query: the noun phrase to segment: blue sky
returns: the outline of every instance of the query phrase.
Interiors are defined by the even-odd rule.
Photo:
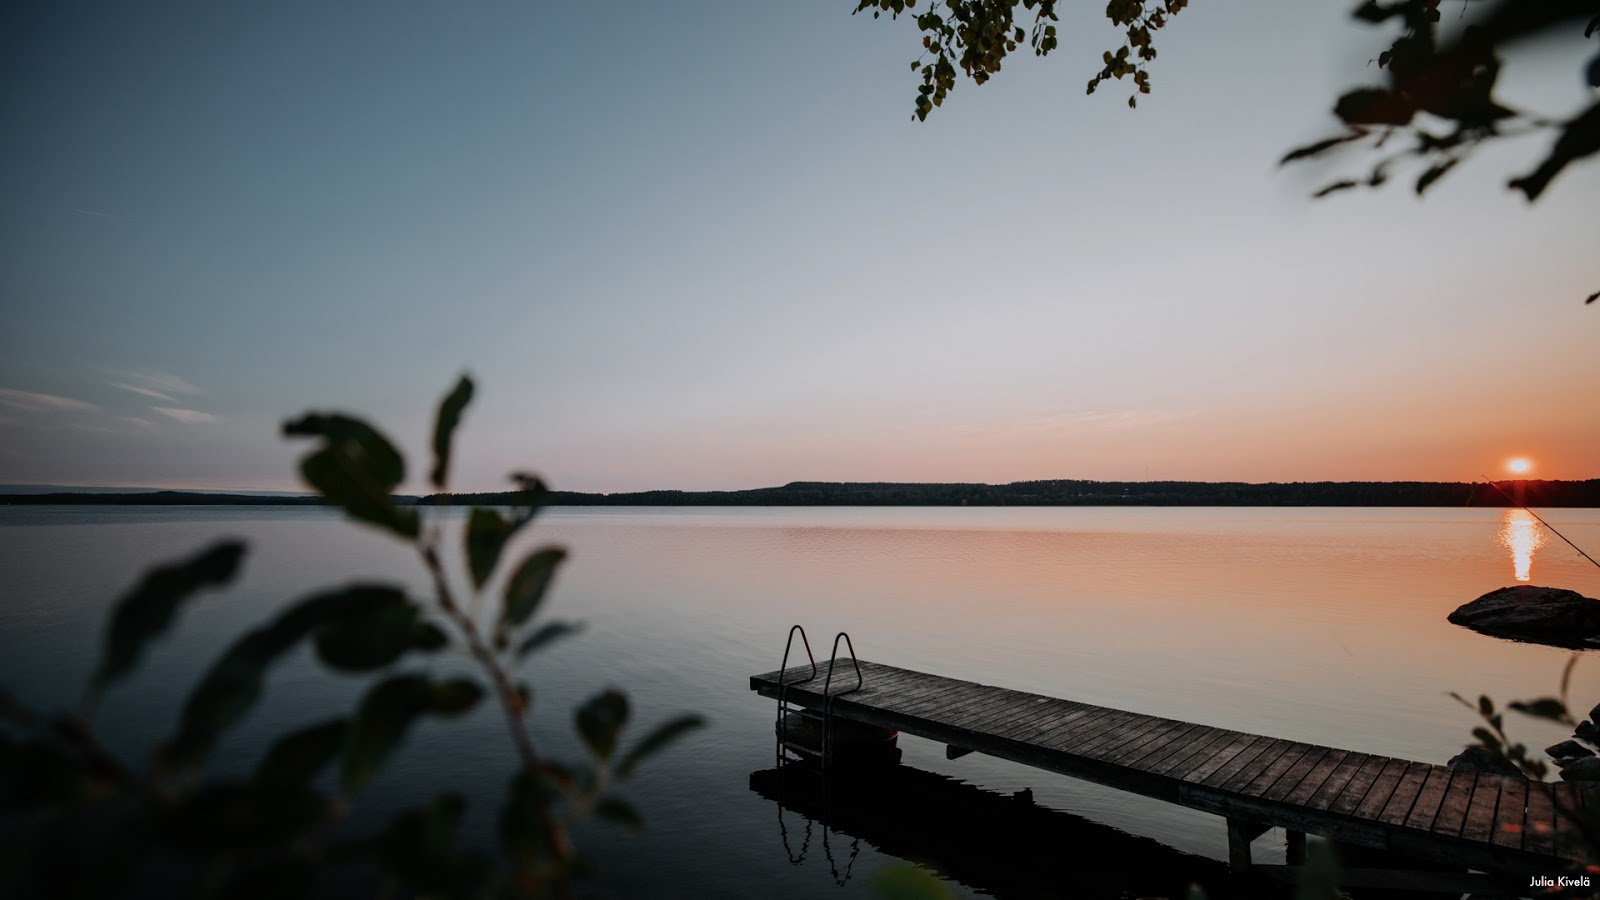
[[[1309,190],[1367,161],[1277,169],[1283,151],[1335,131],[1330,104],[1344,88],[1372,80],[1385,33],[1353,23],[1340,3],[1225,4],[1200,0],[1159,35],[1153,92],[1130,112],[1121,83],[1086,98],[1081,87],[1119,37],[1094,8],[1067,13],[1062,47],[1048,59],[1019,58],[987,86],[963,83],[926,124],[911,122],[913,26],[848,14],[852,4],[537,4],[13,5],[0,14],[0,108],[9,127],[0,177],[0,481],[288,489],[298,449],[276,436],[283,418],[314,407],[366,413],[411,451],[418,478],[434,402],[462,370],[481,387],[462,434],[458,485],[493,490],[510,469],[533,469],[567,489],[744,488],[797,480],[1236,479],[1472,479],[1518,453],[1538,459],[1542,477],[1600,477],[1598,310],[1579,301],[1600,285],[1594,249],[1600,166],[1574,166],[1532,207],[1503,186],[1539,158],[1547,135],[1478,154],[1418,201],[1402,176],[1387,188],[1310,201]],[[1595,48],[1577,33],[1513,56],[1503,77],[1507,97],[1554,115],[1590,101],[1578,71]]]

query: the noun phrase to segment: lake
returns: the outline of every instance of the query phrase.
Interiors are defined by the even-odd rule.
[[[624,790],[650,825],[641,838],[586,824],[576,838],[603,862],[598,886],[610,896],[868,897],[870,874],[903,858],[935,860],[963,896],[1140,895],[1216,878],[1228,853],[1221,819],[975,754],[947,762],[941,745],[902,735],[903,770],[874,784],[830,788],[826,829],[814,795],[773,802],[773,704],[748,691],[748,676],[777,668],[789,625],[804,624],[820,656],[838,630],[848,630],[862,659],[1243,731],[1439,763],[1460,751],[1477,719],[1448,692],[1508,701],[1555,693],[1568,651],[1484,637],[1444,621],[1455,606],[1519,579],[1600,596],[1600,571],[1520,511],[1477,509],[1135,508],[552,508],[523,541],[560,543],[572,550],[544,614],[586,621],[588,630],[530,662],[537,740],[555,756],[577,757],[570,710],[593,691],[616,685],[632,697],[634,731],[684,710],[705,714],[711,725],[653,761]],[[105,610],[149,563],[184,556],[222,535],[246,538],[251,550],[239,582],[194,604],[133,677],[107,694],[99,723],[124,758],[137,765],[151,742],[169,733],[185,690],[236,635],[310,590],[359,578],[427,586],[415,556],[399,543],[320,508],[100,507],[0,507],[0,684],[45,706],[74,706],[96,657]],[[369,791],[355,827],[453,786],[472,798],[471,832],[487,842],[497,794],[515,762],[496,708],[487,703],[461,723],[424,723]],[[218,751],[218,772],[251,766],[266,736],[349,707],[366,680],[322,675],[304,652],[276,670],[265,701]],[[1593,555],[1600,546],[1600,510],[1550,510],[1544,518]],[[1574,672],[1573,706],[1586,711],[1600,696],[1600,662],[1589,652]],[[1513,716],[1508,730],[1537,749],[1565,736],[1558,728]],[[442,510],[453,550],[465,510]],[[1047,838],[1050,868],[1028,842]]]

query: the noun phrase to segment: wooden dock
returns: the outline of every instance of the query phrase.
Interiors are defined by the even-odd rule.
[[[857,691],[855,673],[845,659],[833,675],[831,703],[824,700],[822,675],[808,680],[811,664],[751,677],[750,689],[776,699],[781,688],[789,705],[817,710],[829,707],[832,716],[947,743],[952,758],[966,751],[978,752],[1227,817],[1231,864],[1241,869],[1250,867],[1250,842],[1270,828],[1283,827],[1289,834],[1290,862],[1303,853],[1304,835],[1311,834],[1428,861],[1505,874],[1556,874],[1570,867],[1569,819],[1557,810],[1600,807],[1600,794],[1569,783],[1553,784],[1451,770],[1446,767],[1275,738],[1092,705],[862,661],[863,686]]]

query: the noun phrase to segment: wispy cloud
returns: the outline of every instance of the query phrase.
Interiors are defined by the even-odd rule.
[[[97,406],[83,401],[61,396],[4,388],[0,388],[0,407],[30,412],[51,411],[76,412],[93,412],[98,410]]]
[[[141,417],[129,416],[122,416],[119,420],[140,430],[151,430],[156,427],[155,423]]]
[[[111,386],[155,399],[171,403],[178,402],[176,398],[165,393],[150,388],[122,382],[113,382]]]
[[[180,422],[188,424],[219,422],[220,417],[207,413],[191,409],[164,407],[151,407],[154,412]]]
[[[101,211],[82,208],[76,208],[75,212],[85,215],[106,218],[116,218],[115,214]]]
[[[179,396],[204,396],[208,394],[206,390],[178,376],[164,372],[152,370],[120,370],[109,373],[118,379],[113,385],[118,388],[174,402],[173,398]]]

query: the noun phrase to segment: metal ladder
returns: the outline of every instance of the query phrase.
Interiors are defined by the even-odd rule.
[[[824,704],[821,712],[790,704],[787,698],[788,687],[813,681],[819,671],[805,631],[798,623],[790,628],[780,668],[777,710],[777,761],[780,766],[785,762],[784,750],[788,743],[788,714],[792,713],[800,717],[820,721],[822,740],[818,749],[822,767],[826,772],[833,754],[832,708],[835,698],[860,690],[864,685],[864,679],[853,646],[853,640],[842,630],[835,637],[823,688]],[[855,686],[836,694],[831,692],[831,684],[838,659],[838,646],[841,639],[845,642],[857,679]],[[787,671],[787,661],[791,654],[793,638],[797,632],[800,636],[810,664],[810,675],[787,682],[782,673]]]
[[[832,706],[834,697],[858,691],[864,686],[864,679],[849,635],[841,630],[835,638],[823,687],[825,700],[822,712],[790,704],[787,699],[787,687],[813,681],[819,671],[804,628],[796,623],[790,629],[779,671],[776,760],[779,770],[789,761],[785,756],[789,712],[822,723],[822,742],[819,748],[822,772],[822,802],[824,819],[829,806],[828,780],[826,776],[832,756]],[[829,841],[830,828],[824,820],[821,839],[822,847],[835,883],[842,886],[850,880],[854,863],[860,851],[860,837],[853,839],[847,862],[841,875]],[[837,651],[840,638],[845,641],[857,679],[856,685],[835,695],[831,691],[831,684],[838,657]],[[792,850],[783,814],[784,808],[781,795],[777,804],[780,836],[790,863],[798,866],[805,860],[812,838],[812,818],[806,817],[805,835],[798,855]],[[790,681],[783,680],[795,633],[800,634],[810,667],[810,674]],[[780,775],[779,788],[781,793],[783,782]]]

